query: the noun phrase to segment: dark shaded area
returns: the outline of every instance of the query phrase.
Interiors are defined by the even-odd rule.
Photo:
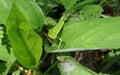
[[[7,68],[5,64],[2,64],[5,62],[1,61],[0,62],[0,73],[1,73],[5,72],[6,68]]]

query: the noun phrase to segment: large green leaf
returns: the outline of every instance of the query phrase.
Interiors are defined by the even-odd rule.
[[[6,24],[7,17],[9,13],[11,7],[10,7],[13,1],[14,0],[0,0],[0,24]]]
[[[72,57],[66,56],[60,56],[57,58],[61,61],[58,65],[58,67],[60,71],[61,75],[99,75],[97,74],[86,67],[82,65],[75,61]]]
[[[114,49],[120,48],[120,34],[119,36],[120,30],[119,31],[120,27],[120,17],[115,17],[111,18],[105,18],[97,19],[82,21],[83,22],[66,23],[63,29],[62,33],[61,38],[64,43],[64,47],[60,49],[56,48],[56,49],[54,48],[55,51],[52,52],[64,52],[69,51],[84,50],[88,50],[101,49],[105,48],[109,49],[113,48]]]
[[[26,18],[24,15],[18,8],[14,3],[11,10],[11,11],[8,17],[7,24],[6,28],[7,30],[8,37],[13,48],[14,52],[14,54],[17,59],[20,63],[21,64],[25,67],[28,68],[32,68],[33,70],[33,66],[35,69],[37,66],[35,65],[38,65],[40,57],[41,57],[42,51],[42,40],[40,36],[36,33],[35,33],[30,25],[30,23]]]
[[[38,29],[39,28],[41,30],[44,20],[43,18],[43,14],[41,10],[38,5],[33,1],[35,0],[0,0],[0,22],[1,24],[5,24],[6,26],[6,21],[8,16],[13,2],[17,5],[21,12],[24,13],[25,17],[27,18],[30,23],[31,21],[31,24],[34,29]]]
[[[64,42],[65,42],[65,44],[64,48],[120,48],[120,41],[119,43],[120,38],[119,34],[120,30],[119,31],[120,27],[120,23],[119,20],[120,22],[120,17],[116,17],[112,18],[106,18],[93,20],[89,20],[85,21],[72,24],[66,24],[63,30],[63,33],[61,37]]]

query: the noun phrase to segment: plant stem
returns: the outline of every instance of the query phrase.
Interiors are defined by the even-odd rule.
[[[57,60],[56,62],[45,71],[43,75],[46,75],[56,64],[60,61]]]
[[[48,53],[46,53],[43,58],[40,62],[39,65],[40,63],[39,67],[40,65],[41,67],[41,63],[45,60],[48,55]]]
[[[33,75],[36,75],[37,74],[36,71],[33,71]]]
[[[31,75],[42,75],[42,73],[43,72],[39,71],[39,69],[35,70],[33,70],[33,74]]]

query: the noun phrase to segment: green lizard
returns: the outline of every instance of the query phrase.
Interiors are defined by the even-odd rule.
[[[48,34],[48,38],[49,37],[54,40],[54,39],[58,38],[60,41],[58,47],[59,49],[62,43],[62,39],[57,37],[57,36],[61,30],[64,24],[67,19],[67,16],[68,18],[69,14],[64,14],[60,19],[56,25],[55,24],[55,28],[54,26],[53,28],[49,30]]]

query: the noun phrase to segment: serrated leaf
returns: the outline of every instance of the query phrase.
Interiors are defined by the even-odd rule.
[[[101,14],[103,11],[102,7],[99,5],[88,5],[84,6],[80,11],[80,13],[79,17],[83,19],[83,18],[87,20],[90,19],[100,18]]]
[[[58,65],[58,67],[61,73],[61,75],[97,75],[97,74],[86,67],[82,65],[75,61],[72,57],[68,56],[60,56],[57,58],[61,61]]]
[[[76,5],[76,1],[78,0],[60,0],[61,2],[64,6],[66,10],[70,9],[75,3]]]
[[[38,30],[36,31],[41,30],[44,20],[43,18],[43,14],[41,10],[37,4],[32,0],[0,0],[0,11],[1,15],[0,13],[1,18],[0,16],[0,22],[1,24],[5,24],[6,26],[6,21],[10,11],[12,4],[13,3],[15,3],[18,7],[22,13],[24,13],[25,16],[31,24],[31,27],[32,25],[33,29],[37,29]]]
[[[11,11],[8,17],[6,29],[7,29],[8,38],[9,38],[11,44],[14,51],[14,54],[17,59],[18,60],[20,64],[27,68],[33,69],[37,67],[36,65],[38,65],[40,57],[41,57],[42,51],[42,40],[40,36],[36,33],[35,33],[30,25],[30,22],[26,19],[25,15],[21,12],[15,4],[13,4]]]
[[[47,25],[51,25],[54,26],[58,23],[55,21],[56,20],[51,17],[45,17],[45,23],[43,24]]]
[[[108,49],[112,49],[110,48],[115,49],[120,48],[120,44],[119,39],[120,41],[120,34],[119,36],[120,30],[119,31],[120,27],[120,23],[119,20],[120,22],[120,17],[114,17],[110,18],[104,18],[91,20],[81,21],[83,22],[70,23],[66,23],[63,29],[62,33],[61,38],[64,43],[64,47],[60,49],[59,49],[56,47],[55,51],[53,50],[50,51],[54,52],[61,52],[74,51],[79,50],[77,51],[84,50],[88,50],[103,49],[107,48]]]

